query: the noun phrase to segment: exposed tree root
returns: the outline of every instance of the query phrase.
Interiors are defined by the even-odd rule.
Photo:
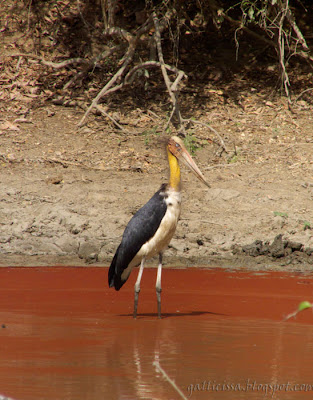
[[[110,76],[88,106],[84,107],[85,112],[78,125],[83,127],[92,111],[97,111],[111,120],[116,127],[124,132],[129,133],[118,121],[110,115],[105,105],[100,105],[100,102],[104,103],[108,96],[127,87],[132,87],[135,91],[140,70],[160,69],[171,104],[170,114],[162,130],[167,131],[172,123],[180,134],[186,135],[186,124],[200,124],[213,132],[222,150],[228,152],[223,139],[218,132],[207,123],[183,117],[179,100],[179,95],[183,80],[187,77],[185,71],[165,62],[162,44],[162,36],[166,37],[165,32],[172,32],[174,25],[178,30],[182,25],[189,34],[193,28],[196,33],[204,32],[210,19],[217,29],[221,29],[223,21],[235,31],[235,35],[240,31],[265,44],[267,49],[273,48],[277,51],[282,87],[291,104],[288,60],[295,55],[303,58],[312,66],[313,58],[310,54],[308,44],[296,21],[294,9],[290,7],[289,0],[278,0],[274,2],[240,2],[225,10],[227,3],[220,0],[209,0],[205,2],[188,2],[181,7],[181,3],[170,0],[159,2],[147,1],[139,7],[140,17],[135,23],[122,23],[119,17],[126,12],[136,14],[136,11],[129,10],[129,4],[112,0],[100,0],[99,10],[102,15],[97,21],[102,27],[100,37],[107,44],[106,48],[102,46],[98,55],[84,58],[84,53],[65,53],[83,55],[58,62],[49,61],[39,55],[22,52],[12,55],[19,58],[16,75],[18,73],[22,58],[35,60],[50,68],[71,70],[70,78],[59,85],[64,91],[79,85],[80,81],[98,66],[104,66],[105,76]],[[49,12],[46,17],[52,28],[56,20],[63,28],[73,15],[80,18],[89,29],[88,23],[83,14],[84,6],[88,9],[88,2],[69,2],[65,1],[61,9],[55,6],[46,6]],[[30,0],[28,8],[26,34],[31,34],[33,29],[37,28],[33,15],[36,9]],[[56,104],[76,104],[70,94],[66,100],[62,93],[52,101]],[[65,15],[70,4],[72,15]],[[254,14],[249,15],[248,9],[254,9]],[[238,10],[242,10],[242,17],[238,16]],[[45,24],[38,25],[39,32]],[[99,34],[99,30],[90,30]],[[236,35],[236,42],[239,48],[239,43]],[[115,64],[107,62],[113,59]],[[89,54],[95,55],[91,50]]]

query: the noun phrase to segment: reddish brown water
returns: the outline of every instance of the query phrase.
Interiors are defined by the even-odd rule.
[[[155,269],[146,269],[143,276],[137,320],[132,319],[134,273],[119,293],[107,288],[107,268],[58,268],[0,268],[0,392],[18,400],[105,399],[180,399],[179,395],[153,366],[155,359],[189,399],[288,399],[313,398],[313,382],[313,314],[307,310],[292,320],[282,321],[283,317],[296,309],[302,300],[313,301],[313,276],[272,273],[258,275],[241,272],[226,272],[221,270],[187,269],[163,269],[162,320],[156,319]]]

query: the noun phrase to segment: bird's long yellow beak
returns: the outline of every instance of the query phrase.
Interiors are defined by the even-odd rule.
[[[169,155],[174,155],[174,159],[169,156],[170,170],[171,170],[170,185],[173,187],[178,187],[180,183],[180,174],[179,167],[177,161],[178,160],[182,161],[196,176],[199,180],[203,182],[207,187],[211,187],[210,186],[205,179],[203,175],[198,167],[187,150],[182,140],[178,136],[174,136],[169,139],[167,148]],[[176,159],[176,164],[172,162]]]
[[[185,147],[181,146],[181,150],[178,155],[178,158],[195,174],[197,178],[201,181],[208,187],[211,187],[205,179],[202,173],[197,165]]]

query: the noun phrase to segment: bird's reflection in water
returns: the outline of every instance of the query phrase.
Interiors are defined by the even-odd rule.
[[[129,331],[125,330],[122,335],[116,338],[113,346],[109,351],[108,358],[112,364],[112,368],[121,373],[114,375],[111,386],[112,398],[125,399],[166,399],[170,395],[175,397],[175,390],[162,378],[162,374],[153,366],[154,361],[161,362],[161,360],[177,360],[179,352],[174,332],[172,328],[172,323],[168,320],[166,324],[154,323],[158,320],[141,320],[133,323],[137,324],[134,330]],[[177,368],[176,362],[173,363],[173,374]]]

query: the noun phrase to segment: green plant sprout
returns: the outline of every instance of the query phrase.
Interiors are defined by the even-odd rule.
[[[299,305],[297,310],[287,315],[284,319],[284,321],[285,321],[291,318],[296,316],[299,313],[309,308],[313,309],[313,304],[308,301],[302,301]]]
[[[278,216],[286,218],[288,217],[288,214],[285,212],[281,212],[275,211],[273,212],[274,216]]]
[[[234,154],[228,161],[229,164],[236,163],[238,160],[239,159],[238,154]]]
[[[141,134],[141,135],[145,137],[144,142],[146,146],[148,146],[150,142],[151,136],[160,136],[160,132],[157,131],[157,126],[155,126],[149,129],[144,130]]]
[[[198,143],[197,145],[197,140],[192,134],[187,132],[185,139],[184,137],[184,142],[188,151],[193,155],[194,155],[196,151],[199,147]]]
[[[303,230],[312,229],[311,223],[305,220],[306,221],[303,221],[304,226],[303,229]]]

